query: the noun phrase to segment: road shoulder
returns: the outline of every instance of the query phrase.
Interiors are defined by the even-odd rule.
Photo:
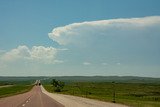
[[[52,93],[47,92],[43,87],[44,86],[41,86],[42,92],[47,95],[49,96],[58,102],[62,104],[66,107],[127,107],[129,106],[119,104],[115,104],[113,103],[100,101],[92,99],[84,98],[75,96],[67,95]]]

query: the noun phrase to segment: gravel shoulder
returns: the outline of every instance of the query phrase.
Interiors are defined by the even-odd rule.
[[[58,102],[62,104],[66,107],[127,107],[129,106],[119,104],[115,104],[113,103],[100,101],[92,99],[84,98],[75,96],[67,95],[52,93],[47,92],[43,87],[44,86],[41,86],[42,92],[47,95],[49,96]]]

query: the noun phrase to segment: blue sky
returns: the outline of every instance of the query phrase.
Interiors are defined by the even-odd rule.
[[[159,57],[160,51],[159,45],[160,35],[160,1],[158,0],[117,0],[50,0],[25,0],[6,0],[4,1],[0,1],[0,75],[18,76],[43,75],[47,76],[50,75],[56,76],[57,75],[104,75],[108,76],[113,75],[123,75],[156,77],[160,77],[160,55]]]

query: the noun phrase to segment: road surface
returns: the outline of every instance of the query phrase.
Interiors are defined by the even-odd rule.
[[[0,107],[64,107],[64,106],[48,96],[46,94],[42,93],[41,88],[40,86],[34,86],[32,90],[26,93],[13,96],[9,97],[3,98],[0,99]]]

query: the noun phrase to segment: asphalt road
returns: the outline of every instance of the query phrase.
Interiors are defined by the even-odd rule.
[[[13,96],[9,97],[3,98],[0,99],[0,107],[64,107],[63,105],[54,100],[48,96],[46,94],[42,93],[41,88],[40,86],[34,86],[32,90],[31,91],[26,93]]]

